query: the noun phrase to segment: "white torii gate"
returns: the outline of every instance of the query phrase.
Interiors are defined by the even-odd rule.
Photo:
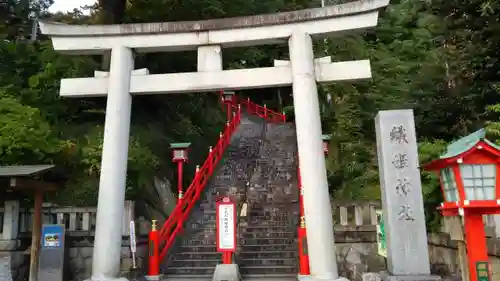
[[[96,71],[94,78],[61,79],[60,95],[64,97],[107,97],[104,142],[103,146],[92,272],[91,280],[117,280],[120,266],[121,231],[121,218],[123,214],[132,96],[150,94],[167,94],[271,87],[292,85],[301,177],[304,188],[304,206],[307,225],[311,277],[324,280],[339,280],[325,163],[321,138],[322,132],[316,82],[326,82],[363,79],[372,77],[369,60],[341,62],[332,62],[330,57],[314,59],[312,36],[318,38],[376,26],[379,10],[389,4],[389,0],[364,0],[340,5],[281,13],[243,17],[200,21],[114,25],[79,26],[45,22],[39,22],[42,33],[51,36],[55,51],[71,54],[103,54],[111,52],[110,73]],[[288,42],[291,61],[275,61],[274,67],[230,70],[223,70],[221,52],[223,48],[271,44],[284,44]],[[149,75],[147,70],[134,70],[133,52],[171,52],[196,49],[198,53],[198,72]]]

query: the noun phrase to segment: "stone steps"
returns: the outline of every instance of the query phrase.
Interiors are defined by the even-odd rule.
[[[291,223],[294,223],[290,220],[284,221],[279,221],[281,220],[274,221],[274,218],[266,220],[262,220],[256,221],[258,220],[250,219],[250,221],[248,223],[249,226],[253,225],[258,226],[263,226],[282,227],[286,227],[290,226]]]
[[[260,238],[279,238],[296,237],[296,232],[286,231],[265,232],[249,232],[247,231],[241,234],[243,239]]]
[[[263,259],[270,258],[268,259],[280,258],[284,258],[286,259],[291,258],[296,259],[297,254],[297,250],[283,250],[278,252],[276,251],[267,252],[259,251],[248,251],[240,252],[239,254],[239,258],[244,260],[249,259],[255,258],[258,259]]]
[[[217,264],[221,262],[222,254],[217,252],[216,245],[216,199],[224,195],[231,195],[238,199],[244,194],[247,180],[255,170],[259,156],[265,126],[263,122],[258,123],[242,118],[242,124],[237,128],[220,166],[206,187],[206,192],[202,197],[186,226],[186,230],[179,238],[173,251],[170,255],[167,263],[163,264],[162,272],[168,276],[177,280],[181,279],[210,280]]]
[[[209,259],[207,260],[220,259],[221,257],[221,253],[215,252],[178,252],[172,259],[172,261],[185,260],[191,259],[192,260]]]
[[[201,252],[205,253],[210,252],[217,252],[216,246],[214,241],[214,243],[207,244],[201,245],[201,244],[196,246],[190,245],[182,245],[178,248],[181,248],[179,252],[181,253],[186,252]]]
[[[246,233],[254,233],[273,232],[277,232],[281,231],[285,232],[289,232],[292,230],[297,229],[298,226],[294,225],[285,227],[281,226],[265,225],[249,225],[241,232]]]
[[[214,271],[215,269],[215,265],[210,265],[208,266],[190,266],[192,267],[186,266],[168,266],[165,271],[164,269],[164,274],[169,275],[196,275],[213,276]]]
[[[244,253],[248,251],[252,252],[256,251],[267,252],[284,251],[291,250],[296,250],[297,247],[296,244],[289,243],[291,244],[273,244],[269,245],[255,244],[245,244],[241,246],[241,253]]]
[[[190,267],[190,268],[211,267],[215,268],[217,264],[218,264],[222,263],[220,259],[188,259],[184,260],[177,260],[171,261],[169,268]]]
[[[249,203],[247,216],[245,220],[247,225],[242,228],[240,235],[241,246],[238,255],[241,274],[245,280],[251,276],[270,278],[269,275],[275,275],[278,280],[287,280],[296,279],[298,271],[298,247],[296,237],[299,219],[297,177],[296,155],[296,142],[293,124],[268,124],[264,143],[261,152],[261,157],[258,161],[258,168],[254,176],[251,180],[247,198]]]
[[[260,266],[252,265],[241,265],[240,268],[240,272],[244,277],[245,279],[246,275],[248,275],[255,274],[264,275],[273,274],[294,274],[296,275],[298,271],[298,267],[296,265],[290,266],[265,265],[258,265]]]
[[[264,258],[260,259],[250,258],[240,258],[239,261],[246,266],[296,266],[297,262],[295,257],[291,258]]]
[[[295,237],[289,237],[287,238],[250,238],[242,240],[242,246],[249,245],[289,245],[297,242]]]
[[[208,274],[197,274],[199,275],[191,274],[166,274],[162,276],[161,275],[160,281],[212,281],[212,275]]]

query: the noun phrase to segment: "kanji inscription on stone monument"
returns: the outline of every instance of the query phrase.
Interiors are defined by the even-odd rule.
[[[406,131],[406,127],[405,129],[402,124],[397,126],[393,126],[393,127],[390,133],[390,137],[391,141],[395,141],[399,143],[399,144],[404,143],[408,143]]]
[[[403,169],[407,167],[408,167],[408,156],[404,153],[397,153],[395,154],[394,154],[392,163],[396,169]]]
[[[430,267],[428,253],[427,238],[423,205],[414,119],[412,110],[393,110],[389,111],[380,111],[376,118],[376,127],[378,159],[386,237],[388,269],[390,274],[400,276],[421,275],[426,276],[430,275]]]

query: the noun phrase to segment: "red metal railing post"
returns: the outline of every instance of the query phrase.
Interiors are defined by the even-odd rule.
[[[184,161],[177,161],[178,179],[178,204],[182,203],[183,195],[183,165]]]
[[[208,165],[207,168],[209,172],[209,174],[211,174],[213,170],[213,165],[212,167],[213,163],[212,159],[213,157],[213,149],[211,145],[209,148],[209,153],[207,159],[209,159]]]
[[[307,235],[305,218],[303,202],[303,198],[304,188],[301,183],[300,168],[299,166],[298,171],[299,197],[300,219],[300,223],[298,231],[299,253],[299,275],[310,275],[309,259],[307,249]]]
[[[152,228],[150,232],[149,233],[149,242],[148,246],[149,250],[149,263],[148,274],[150,277],[155,276],[155,277],[160,275],[159,266],[160,259],[159,254],[159,234],[156,228],[156,220],[152,220]]]
[[[227,109],[227,121],[231,121],[232,111],[232,104],[230,103],[226,103]]]

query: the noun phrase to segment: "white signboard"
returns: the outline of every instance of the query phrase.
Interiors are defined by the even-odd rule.
[[[135,253],[136,251],[136,242],[135,227],[135,223],[134,221],[130,221],[130,227],[129,225],[130,233],[130,244],[131,252]]]
[[[235,243],[235,223],[234,219],[235,209],[235,204],[220,204],[218,207],[218,250],[223,251],[234,251],[236,246]]]
[[[0,256],[0,280],[5,281],[11,281],[13,280],[11,272],[11,264],[10,253],[1,253]]]
[[[130,247],[132,255],[133,267],[134,268],[136,268],[136,261],[135,257],[136,251],[136,242],[135,227],[135,223],[132,219],[132,221],[130,221],[129,230],[130,228]]]

